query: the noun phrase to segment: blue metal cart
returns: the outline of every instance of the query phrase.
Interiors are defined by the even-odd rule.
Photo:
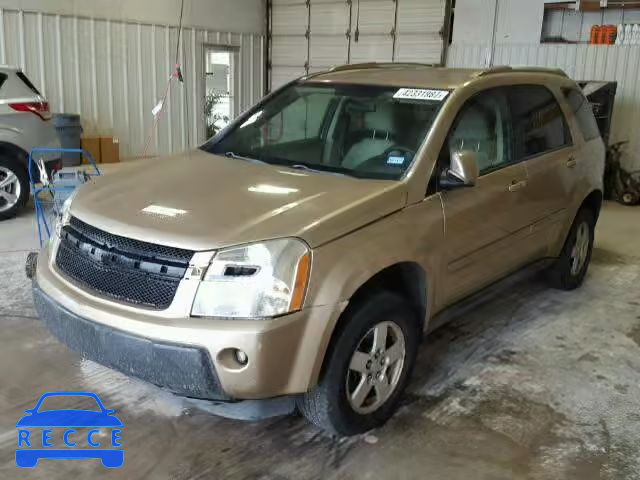
[[[51,236],[51,228],[54,224],[46,219],[49,214],[53,219],[60,215],[64,202],[78,186],[86,182],[93,176],[100,176],[101,174],[91,154],[83,149],[47,148],[33,148],[29,154],[28,167],[30,186],[34,201],[39,242],[41,248],[46,240]],[[78,167],[64,168],[50,175],[46,173],[43,162],[36,163],[35,156],[42,154],[53,154],[71,153],[79,153],[86,158],[93,169],[93,173],[88,173]],[[38,177],[34,177],[34,163],[38,172]],[[42,196],[50,197],[46,201]]]

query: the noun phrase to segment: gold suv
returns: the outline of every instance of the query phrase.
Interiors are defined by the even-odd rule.
[[[410,377],[421,338],[444,318],[440,313],[512,273],[544,261],[554,287],[576,289],[584,279],[592,251],[594,227],[600,211],[605,150],[592,110],[576,83],[560,71],[504,67],[487,70],[444,69],[412,64],[364,64],[341,67],[294,81],[272,93],[197,150],[169,158],[154,159],[83,186],[61,216],[55,236],[39,256],[33,294],[41,318],[61,341],[90,359],[185,396],[259,408],[267,402],[297,407],[310,421],[331,432],[347,436],[379,426],[391,416]]]

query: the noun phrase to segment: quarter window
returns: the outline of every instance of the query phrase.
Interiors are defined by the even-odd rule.
[[[597,123],[595,119],[592,107],[590,103],[581,92],[571,89],[564,90],[565,97],[572,111],[575,115],[578,124],[583,135],[585,141],[589,141],[600,137],[600,131]]]
[[[514,154],[516,161],[539,155],[565,147],[572,143],[571,136],[566,120],[558,102],[550,91],[542,86],[518,86],[511,87],[509,97],[513,122],[514,148]]]

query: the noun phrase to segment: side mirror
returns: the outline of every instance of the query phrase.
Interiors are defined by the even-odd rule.
[[[461,187],[467,187],[474,186],[479,176],[479,170],[475,152],[465,150],[452,152],[451,157],[450,167],[442,173],[440,180],[440,185],[442,188],[449,189]]]

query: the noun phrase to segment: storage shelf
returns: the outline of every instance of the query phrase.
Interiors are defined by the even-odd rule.
[[[599,10],[611,10],[618,9],[623,10],[640,9],[640,1],[636,0],[626,1],[614,2],[610,1],[606,7],[600,7]],[[564,2],[548,2],[544,4],[545,10],[565,10],[578,11],[578,2],[574,1],[568,1]]]

